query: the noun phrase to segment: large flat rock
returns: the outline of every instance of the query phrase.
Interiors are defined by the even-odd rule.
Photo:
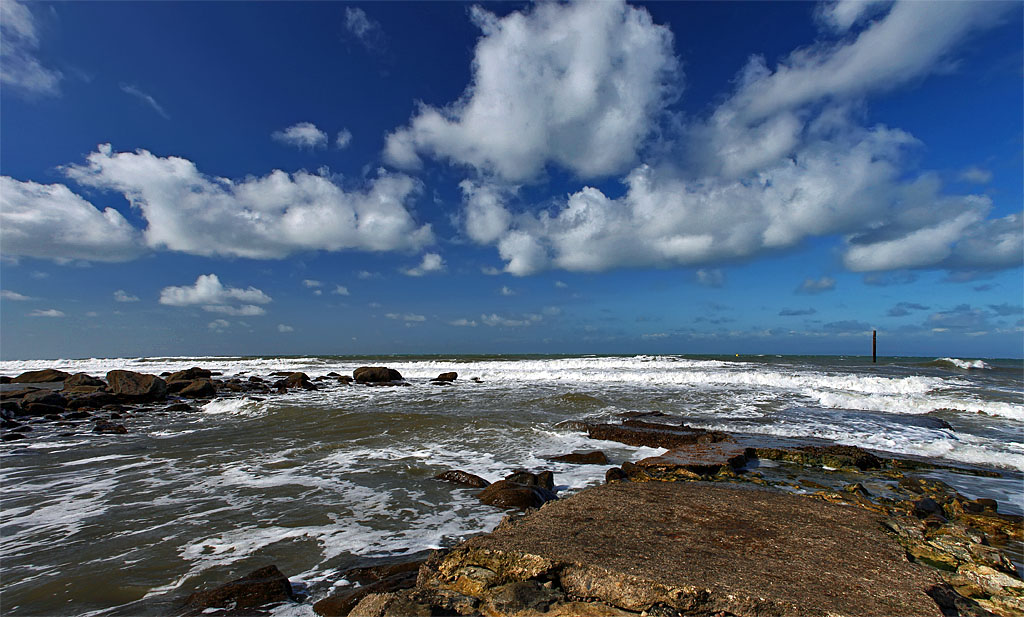
[[[726,442],[715,442],[713,443],[700,443],[670,450],[660,455],[642,459],[635,464],[640,467],[673,470],[683,470],[697,475],[717,473],[723,469],[730,468],[737,469],[742,467],[747,461],[747,449],[738,444]]]
[[[467,541],[446,554],[435,555],[420,571],[420,586],[478,597],[518,581],[548,581],[576,601],[600,602],[629,611],[640,612],[662,604],[687,614],[706,615],[722,613],[739,616],[940,616],[942,612],[926,592],[941,582],[934,572],[907,561],[904,550],[883,529],[877,516],[862,510],[771,491],[698,482],[617,483],[589,489],[567,499],[550,503],[515,524]]]

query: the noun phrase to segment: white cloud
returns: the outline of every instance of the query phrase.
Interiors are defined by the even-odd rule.
[[[386,318],[394,320],[400,320],[408,322],[424,322],[427,318],[425,316],[411,313],[403,314],[391,313],[387,313],[385,316]]]
[[[143,92],[133,85],[123,84],[119,84],[122,91],[139,99],[149,106],[161,116],[167,119],[171,118],[169,115],[164,109],[152,96]]]
[[[561,165],[586,178],[620,172],[634,161],[644,139],[651,133],[655,119],[678,91],[677,62],[672,53],[673,37],[668,28],[653,23],[648,11],[619,2],[607,1],[566,4],[542,3],[500,18],[478,6],[470,10],[474,23],[484,32],[475,49],[472,82],[458,101],[441,110],[423,104],[408,125],[388,135],[384,158],[396,166],[414,168],[420,164],[419,153],[432,154],[514,182],[534,179],[549,162]]]
[[[811,294],[816,294],[834,290],[836,286],[835,278],[824,276],[818,279],[807,278],[797,288],[796,293]]]
[[[5,289],[0,291],[0,299],[14,301],[28,301],[33,300],[33,298],[10,290]]]
[[[277,141],[286,145],[302,148],[315,149],[327,146],[328,137],[326,133],[316,127],[313,123],[307,122],[301,122],[293,125],[282,130],[272,133],[272,138]]]
[[[456,320],[448,322],[450,325],[458,327],[475,327],[478,325],[476,321],[463,318],[461,318]]]
[[[292,332],[295,330],[292,326],[284,324],[278,324],[277,328],[279,332],[284,333]]]
[[[217,319],[208,323],[208,328],[215,331],[220,331],[225,329],[230,326],[230,322],[226,320],[222,319]]]
[[[563,289],[568,288],[568,284],[562,281],[558,280],[554,282],[554,286],[557,288]]]
[[[3,175],[0,179],[0,240],[5,255],[30,257],[60,261],[81,260],[111,262],[132,260],[143,252],[140,234],[117,210],[110,208],[101,211],[60,184],[45,185],[32,182],[22,182]]]
[[[711,287],[723,287],[725,280],[725,274],[719,269],[698,269],[695,274],[698,283],[704,286]]]
[[[346,128],[338,132],[335,141],[335,146],[339,149],[343,149],[350,145],[353,136],[351,132]]]
[[[347,296],[351,295],[347,287],[340,285],[336,285],[335,289],[332,293],[336,295]]]
[[[15,0],[3,0],[0,4],[0,82],[6,87],[11,87],[30,95],[47,95],[54,96],[59,94],[59,85],[62,75],[59,71],[44,67],[34,54],[39,47],[39,39],[33,15],[26,5]]]
[[[519,319],[515,319],[497,315],[498,314],[485,314],[481,315],[480,321],[488,326],[494,327],[498,326],[511,327],[522,327],[532,325],[542,320],[542,316],[534,314],[528,314]]]
[[[364,270],[357,273],[357,277],[362,280],[368,280],[372,279],[381,278],[381,276],[379,273],[371,272]]]
[[[434,240],[430,225],[418,226],[405,206],[420,189],[419,182],[405,175],[381,172],[364,191],[346,191],[327,177],[302,171],[291,174],[276,169],[265,177],[248,177],[239,181],[206,176],[191,161],[177,157],[158,157],[145,150],[114,153],[106,143],[88,156],[86,164],[64,167],[68,176],[84,185],[121,192],[146,219],[145,242],[151,247],[207,256],[217,255],[263,259],[282,258],[299,251],[355,249],[373,251],[418,249]],[[80,204],[80,208],[90,205],[60,185],[53,185]]]
[[[963,170],[959,175],[959,179],[976,184],[988,184],[993,178],[993,173],[989,170],[984,169],[976,166],[972,166]]]
[[[818,18],[826,25],[840,32],[848,31],[854,24],[861,22],[868,17],[882,9],[891,0],[837,0],[823,3],[818,7]]]
[[[118,302],[134,302],[139,301],[139,297],[128,294],[126,291],[118,289],[113,294],[114,300]]]
[[[354,7],[346,7],[345,20],[345,28],[365,47],[370,50],[374,50],[381,49],[384,45],[384,36],[383,31],[379,23],[369,18],[363,9]]]
[[[436,253],[426,253],[418,266],[401,270],[403,273],[409,276],[422,276],[429,273],[442,271],[446,268],[442,257]]]
[[[265,310],[259,305],[271,302],[272,298],[260,290],[251,286],[245,289],[223,286],[216,274],[199,275],[193,286],[170,286],[162,289],[159,302],[171,306],[201,306],[205,311],[235,316],[255,316],[265,314]]]
[[[507,192],[493,185],[481,185],[470,180],[464,180],[459,185],[464,195],[464,223],[467,234],[474,241],[481,244],[486,244],[495,242],[508,230],[512,215],[504,208],[503,201]]]
[[[317,280],[306,279],[302,281],[303,285],[308,288],[317,288],[322,286],[322,282]]]
[[[515,291],[507,286],[502,286],[499,291],[500,294],[504,296],[510,296],[517,295]]]
[[[37,309],[28,314],[31,317],[37,317],[58,318],[66,316],[63,312],[55,309]]]

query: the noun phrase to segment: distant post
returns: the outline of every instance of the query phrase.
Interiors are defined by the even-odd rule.
[[[873,330],[872,335],[872,362],[875,363],[877,362],[877,356],[876,352],[877,348],[877,331]]]

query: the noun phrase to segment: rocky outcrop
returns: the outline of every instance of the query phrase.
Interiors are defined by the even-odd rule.
[[[440,374],[435,378],[434,378],[433,382],[454,382],[458,377],[458,372],[446,372]]]
[[[807,465],[830,467],[836,469],[844,469],[855,468],[860,470],[877,469],[882,466],[882,460],[876,456],[860,448],[849,446],[836,445],[824,447],[808,446],[787,449],[773,448],[756,448],[756,456],[760,458],[787,461]]]
[[[724,432],[693,428],[683,425],[671,425],[628,419],[619,424],[587,424],[587,431],[590,438],[595,439],[614,441],[634,446],[673,448],[696,443],[709,443],[734,440],[730,435]]]
[[[402,375],[396,370],[385,367],[364,367],[356,368],[353,373],[353,377],[357,383],[383,383],[403,380]]]
[[[549,460],[557,462],[564,462],[576,464],[591,464],[604,465],[608,463],[607,456],[600,450],[577,453],[572,453],[564,455],[549,458]]]
[[[114,370],[107,373],[106,378],[109,391],[127,400],[142,401],[160,400],[166,397],[168,390],[167,383],[161,378],[155,375],[145,374],[122,370]]]
[[[928,592],[942,583],[932,570],[907,562],[902,547],[883,531],[875,514],[769,491],[706,483],[616,483],[590,489],[553,503],[487,535],[474,538],[449,551],[436,552],[421,569],[416,590],[365,598],[356,608],[363,614],[384,614],[400,600],[441,613],[459,602],[467,611],[489,615],[542,614],[548,615],[725,614],[738,616],[785,615],[942,616],[942,612]]]
[[[658,456],[645,458],[637,462],[635,466],[646,471],[655,470],[680,474],[689,474],[695,478],[717,474],[727,469],[738,469],[744,466],[753,451],[733,443],[723,441],[711,443],[699,443],[668,451]]]
[[[210,379],[197,379],[190,382],[183,388],[177,392],[177,395],[186,398],[214,398],[217,394],[217,390],[214,382]]]
[[[82,386],[103,388],[106,384],[101,380],[84,373],[75,373],[77,374],[71,375],[64,380],[64,389],[67,390]]]
[[[311,382],[307,374],[300,372],[294,372],[289,374],[286,378],[275,382],[274,386],[279,389],[293,389],[316,390],[319,388],[315,384]]]
[[[199,379],[210,378],[212,375],[212,371],[198,367],[192,367],[188,369],[172,373],[166,377],[166,381],[170,383],[178,381],[183,381],[190,382]]]
[[[485,478],[460,470],[450,470],[434,476],[435,479],[475,488],[485,488],[491,484]]]
[[[538,508],[547,502],[557,499],[557,495],[549,489],[535,484],[528,484],[506,480],[498,481],[490,485],[477,495],[481,502],[493,506],[507,508]]]
[[[45,369],[43,370],[31,371],[25,372],[15,377],[11,381],[14,383],[39,383],[62,382],[70,376],[70,374],[56,369]]]
[[[245,576],[211,590],[201,591],[191,594],[185,601],[186,606],[197,614],[211,608],[252,609],[270,604],[286,601],[293,598],[292,588],[288,580],[275,566],[271,565],[257,570]]]
[[[343,617],[350,614],[352,610],[362,599],[371,594],[382,594],[414,587],[417,579],[418,571],[422,561],[417,561],[383,566],[350,569],[342,574],[342,578],[353,583],[360,583],[360,587],[343,589],[313,604],[313,611],[322,617]]]

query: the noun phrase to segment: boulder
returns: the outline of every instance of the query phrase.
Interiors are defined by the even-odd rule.
[[[508,481],[529,486],[538,486],[549,491],[554,491],[553,472],[549,471],[543,471],[539,473],[535,473],[523,470],[516,470],[504,479]]]
[[[628,476],[625,471],[618,467],[612,467],[607,470],[605,476],[605,482],[609,483],[628,480]]]
[[[356,368],[352,375],[357,383],[378,383],[404,380],[402,375],[396,370],[385,367],[364,367]]]
[[[734,440],[731,436],[724,432],[693,428],[683,425],[670,425],[634,420],[625,420],[620,424],[587,424],[589,438],[595,439],[615,441],[629,445],[664,448],[669,449],[696,443],[709,443]]]
[[[129,431],[123,425],[104,420],[99,420],[93,428],[93,432],[101,434],[125,434]]]
[[[349,581],[361,583],[360,587],[348,588],[333,594],[315,603],[312,608],[315,613],[322,617],[343,617],[350,614],[353,608],[368,595],[392,592],[397,590],[415,587],[419,565],[423,562],[418,561],[390,567],[380,567],[380,572],[372,572],[378,568],[353,569],[343,573],[341,577]]]
[[[559,462],[564,462],[576,464],[593,464],[604,465],[609,463],[607,457],[601,450],[587,452],[567,454],[550,458],[549,460]]]
[[[755,452],[758,458],[787,461],[810,466],[823,466],[838,469],[858,469],[862,471],[870,469],[878,469],[882,467],[883,461],[869,452],[855,446],[832,445],[834,446],[806,446],[795,448],[757,448]]]
[[[704,475],[714,475],[725,469],[739,469],[745,465],[749,454],[745,448],[736,444],[727,442],[718,442],[703,444],[693,444],[668,451],[659,456],[642,459],[635,464],[639,467],[649,469],[654,468],[665,471],[674,472],[682,471],[699,476]]]
[[[274,382],[273,386],[277,389],[279,393],[283,393],[290,389],[295,389],[318,390],[316,384],[312,383],[307,375],[301,372],[289,373],[286,378]]]
[[[167,382],[155,375],[138,373],[132,371],[114,370],[107,373],[106,378],[110,392],[130,400],[145,401],[162,399],[166,397],[168,390]]]
[[[67,401],[64,396],[57,392],[49,390],[40,390],[26,394],[20,402],[24,409],[33,404],[41,404],[60,408],[62,409],[67,406]]]
[[[203,369],[199,367],[193,367],[188,369],[172,373],[167,376],[166,380],[168,383],[178,381],[193,381],[197,379],[210,378],[213,373],[209,370]]]
[[[459,470],[449,470],[433,477],[435,479],[470,487],[481,488],[486,488],[491,483],[479,476]]]
[[[185,398],[214,398],[217,393],[216,388],[212,380],[208,379],[197,379],[187,383],[187,386],[182,389],[178,392],[178,396]]]
[[[30,371],[23,373],[12,379],[13,383],[37,383],[62,382],[71,375],[70,374],[56,369],[43,369],[45,370]]]
[[[44,417],[62,413],[65,409],[65,407],[39,403],[24,405],[22,415],[36,417]]]
[[[22,439],[26,439],[28,437],[22,433],[16,432],[11,432],[5,433],[1,436],[0,435],[0,440],[5,441],[10,441]]]
[[[257,570],[245,576],[213,589],[194,593],[187,598],[186,604],[193,609],[224,608],[251,609],[273,603],[282,602],[293,598],[292,586],[276,566],[272,565]]]
[[[76,395],[69,399],[67,405],[67,409],[98,409],[113,404],[118,400],[116,396],[108,392],[100,391],[96,392]]]
[[[337,381],[345,385],[350,385],[353,381],[353,377],[348,375],[342,375],[337,377]]]
[[[446,372],[438,375],[433,381],[444,382],[452,382],[456,380],[458,376],[458,372]]]
[[[67,390],[81,386],[98,387],[103,388],[106,384],[101,380],[82,372],[71,375],[64,380],[64,389]]]
[[[485,504],[500,507],[524,509],[529,508],[538,508],[547,502],[558,498],[552,491],[536,485],[527,485],[505,480],[500,480],[490,485],[477,495],[478,499]]]

